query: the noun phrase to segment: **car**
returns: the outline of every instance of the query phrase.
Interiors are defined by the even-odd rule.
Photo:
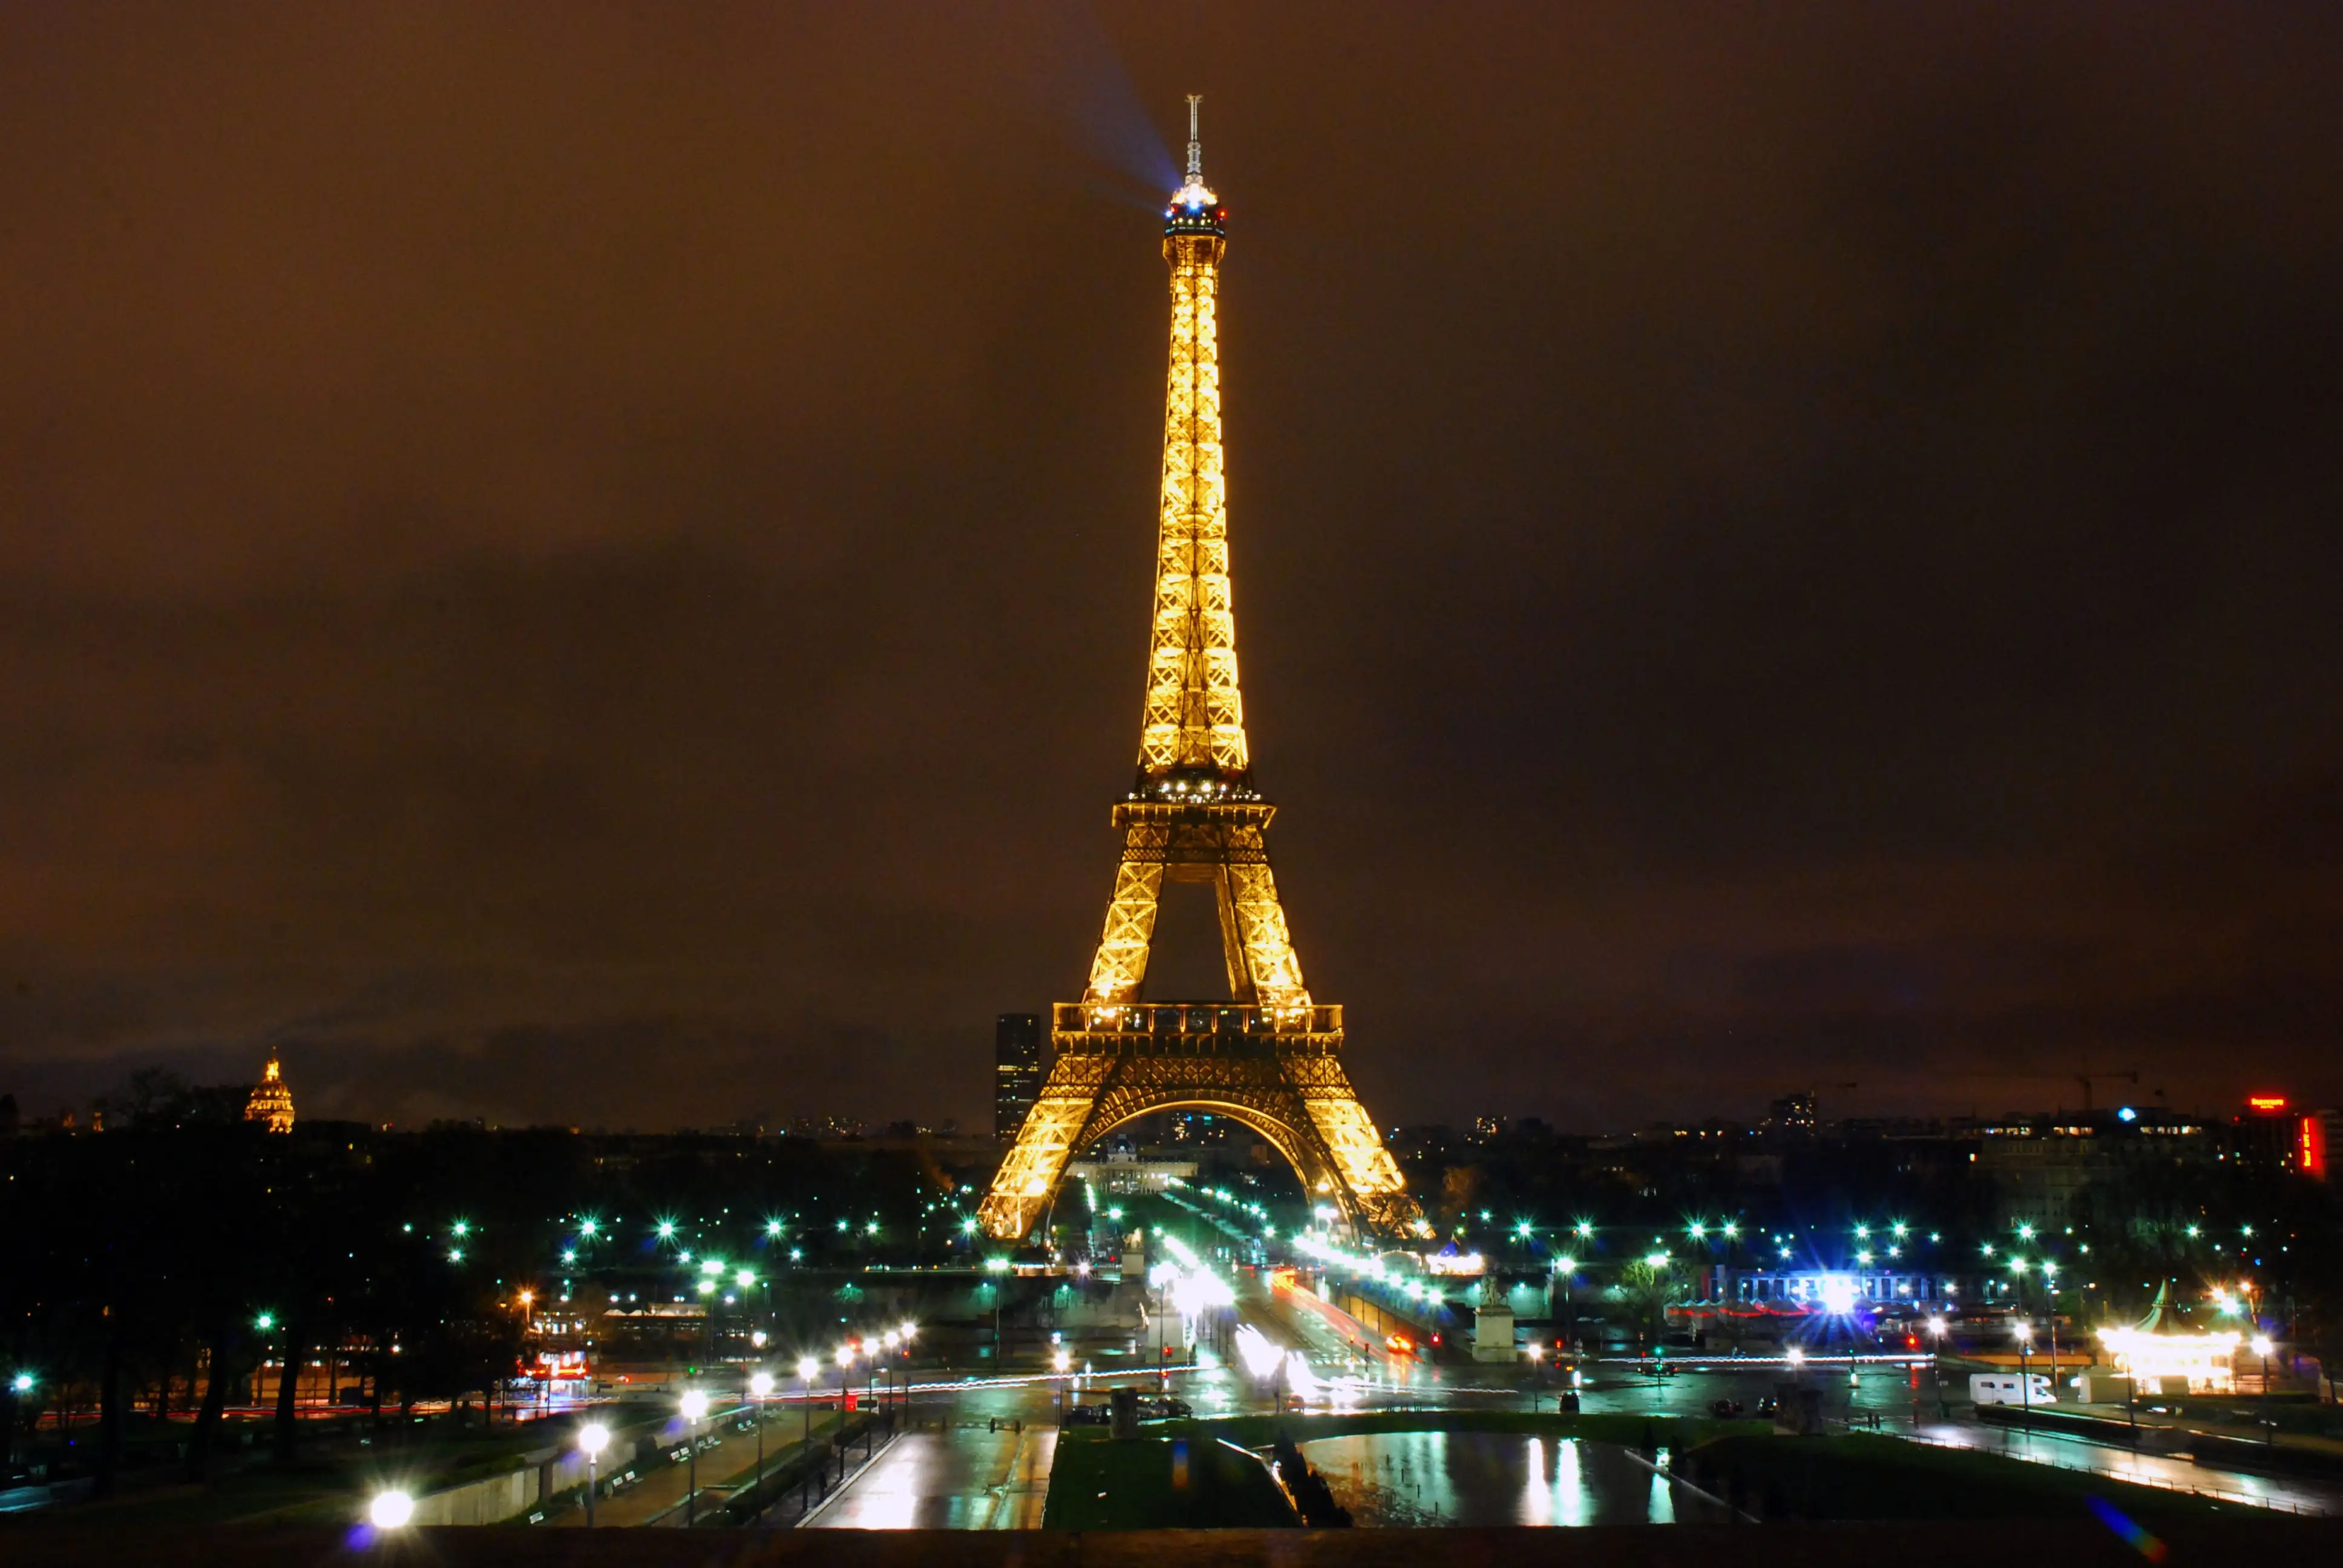
[[[1743,1416],[1746,1408],[1742,1402],[1724,1398],[1720,1398],[1711,1402],[1709,1409],[1711,1415],[1720,1419],[1732,1419]]]
[[[1777,1398],[1770,1395],[1760,1399],[1755,1414],[1762,1419],[1773,1419],[1778,1412],[1779,1405]]]

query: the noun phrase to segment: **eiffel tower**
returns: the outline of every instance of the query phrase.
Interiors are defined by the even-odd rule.
[[[1280,903],[1263,837],[1275,811],[1253,787],[1240,696],[1227,538],[1217,353],[1216,300],[1227,211],[1202,181],[1196,97],[1191,96],[1186,182],[1166,209],[1162,250],[1171,270],[1172,327],[1153,618],[1136,782],[1111,814],[1124,848],[1083,1000],[1052,1008],[1051,1070],[979,1212],[985,1231],[1003,1240],[1024,1237],[1048,1205],[1071,1156],[1136,1116],[1166,1108],[1194,1107],[1229,1117],[1260,1132],[1293,1167],[1307,1190],[1363,1231],[1392,1235],[1421,1227],[1421,1214],[1341,1065],[1342,1009],[1312,1001]],[[1232,1002],[1149,1002],[1142,993],[1165,878],[1212,885]]]

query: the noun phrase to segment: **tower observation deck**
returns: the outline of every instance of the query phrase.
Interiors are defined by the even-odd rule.
[[[1197,99],[1192,95],[1186,180],[1164,208],[1162,254],[1170,270],[1172,317],[1153,599],[1136,778],[1111,814],[1123,850],[1083,999],[1051,1009],[1052,1066],[980,1211],[988,1234],[1022,1238],[1047,1205],[1069,1158],[1126,1121],[1156,1110],[1192,1106],[1228,1116],[1256,1130],[1291,1162],[1312,1194],[1336,1203],[1360,1229],[1389,1233],[1421,1226],[1419,1211],[1341,1066],[1342,1009],[1312,1001],[1279,899],[1264,838],[1275,811],[1254,787],[1241,696],[1229,548],[1218,346],[1218,280],[1226,248],[1227,209],[1203,180]],[[1148,1002],[1143,990],[1165,878],[1214,887],[1231,1002]]]

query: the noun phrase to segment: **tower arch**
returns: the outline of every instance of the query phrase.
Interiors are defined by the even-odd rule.
[[[1052,1066],[979,1212],[993,1237],[1021,1239],[1046,1208],[1071,1156],[1136,1115],[1185,1104],[1212,1104],[1263,1133],[1317,1194],[1332,1201],[1365,1230],[1388,1234],[1422,1228],[1422,1215],[1342,1067],[1342,1009],[1312,1001],[1282,906],[1264,837],[1276,810],[1254,788],[1239,682],[1224,473],[1217,327],[1218,277],[1226,248],[1227,210],[1204,180],[1192,96],[1186,181],[1163,211],[1162,254],[1169,267],[1172,313],[1154,588],[1136,778],[1111,814],[1123,848],[1082,1000],[1053,1009]],[[1150,1002],[1144,986],[1165,879],[1213,883],[1232,1003]]]

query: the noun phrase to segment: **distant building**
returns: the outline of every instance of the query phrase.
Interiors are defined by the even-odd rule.
[[[1772,1101],[1765,1125],[1768,1130],[1806,1135],[1814,1134],[1817,1125],[1817,1109],[1815,1098],[1811,1092],[1800,1092]]]
[[[2079,1205],[2084,1190],[2097,1183],[2120,1183],[2142,1169],[2208,1164],[2218,1161],[2225,1152],[2214,1130],[2199,1119],[2163,1111],[2124,1107],[2111,1112],[2066,1111],[2003,1121],[1979,1128],[1978,1166],[1994,1181],[2012,1221],[2062,1228],[2084,1217]]]
[[[2252,1095],[2231,1124],[2231,1146],[2240,1165],[2258,1170],[2292,1171],[2326,1179],[2328,1141],[2336,1112],[2308,1111],[2293,1107],[2286,1096],[2268,1093]]]
[[[295,1121],[295,1108],[288,1086],[284,1082],[277,1052],[273,1049],[265,1068],[262,1081],[252,1089],[243,1111],[244,1121],[264,1123],[267,1131],[274,1133],[291,1133]]]
[[[1026,1013],[1002,1013],[996,1020],[994,1129],[996,1138],[1005,1142],[1013,1140],[1038,1098],[1042,1078],[1043,1021],[1040,1015]]]

